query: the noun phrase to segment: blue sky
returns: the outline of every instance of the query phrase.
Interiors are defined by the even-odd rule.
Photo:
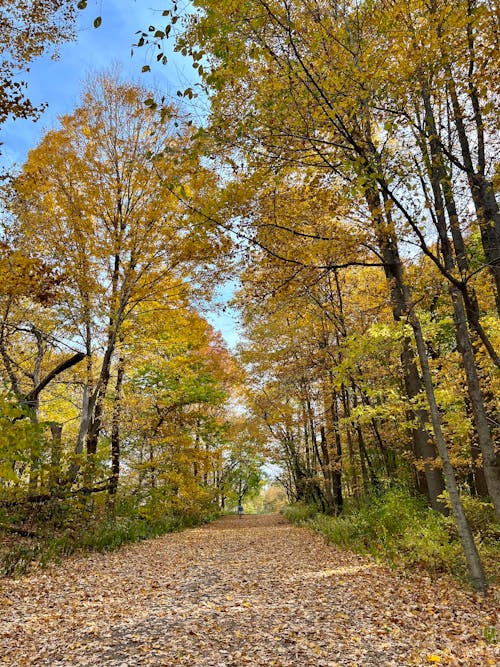
[[[196,81],[195,74],[190,61],[173,52],[171,43],[166,44],[167,65],[158,64],[155,57],[156,52],[145,47],[131,51],[132,44],[137,40],[136,31],[147,29],[150,24],[160,27],[166,22],[160,13],[170,5],[168,0],[94,0],[89,0],[87,9],[80,13],[77,28],[77,41],[61,46],[58,61],[47,56],[32,62],[30,72],[22,77],[28,84],[27,94],[35,105],[46,101],[49,106],[38,122],[23,120],[7,121],[0,130],[0,139],[2,146],[1,164],[8,169],[23,163],[30,148],[36,146],[45,130],[57,126],[57,116],[72,112],[79,102],[81,91],[87,77],[94,72],[104,70],[116,65],[120,65],[124,77],[139,82],[177,100],[176,91],[193,85]],[[225,312],[204,313],[205,317],[221,332],[229,345],[233,346],[237,341],[234,313],[229,309]],[[232,288],[228,285],[220,287],[219,298],[230,297]],[[98,16],[102,16],[102,24],[97,30],[93,26],[93,20]],[[150,65],[151,72],[141,73],[144,64]]]
[[[78,103],[81,90],[87,76],[93,72],[105,70],[116,63],[120,64],[126,77],[157,88],[166,94],[175,96],[177,89],[192,85],[194,72],[189,61],[170,51],[168,65],[157,64],[153,53],[145,47],[135,50],[132,58],[130,49],[137,38],[135,32],[146,28],[151,24],[162,25],[165,21],[160,12],[168,6],[168,0],[89,0],[87,9],[79,13],[77,29],[77,41],[61,45],[59,60],[54,60],[47,56],[33,62],[29,73],[21,77],[29,82],[28,95],[34,103],[48,102],[49,107],[38,122],[19,120],[7,122],[0,132],[0,138],[3,142],[3,163],[22,162],[28,149],[38,141],[43,130],[54,126],[58,115],[71,112]],[[102,24],[97,30],[92,26],[95,16],[102,16]],[[143,64],[150,64],[152,72],[140,73]]]

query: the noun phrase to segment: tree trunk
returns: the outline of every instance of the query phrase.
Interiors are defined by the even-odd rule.
[[[359,486],[357,472],[357,463],[354,448],[352,429],[354,425],[350,422],[350,412],[348,391],[343,383],[341,390],[342,400],[344,412],[344,416],[346,420],[346,435],[347,439],[350,465],[352,470],[353,483],[354,489],[354,496],[358,498],[362,496],[361,490]],[[368,492],[369,483],[365,460],[360,458],[360,463],[361,477],[363,485],[363,490],[366,496]]]
[[[428,136],[430,155],[428,155],[424,139],[420,143],[430,180],[434,198],[435,222],[440,239],[445,271],[449,274],[454,273],[455,263],[461,275],[461,289],[468,320],[472,328],[484,345],[493,363],[500,368],[500,359],[490,339],[485,332],[480,322],[480,312],[476,294],[466,281],[470,272],[465,244],[460,227],[459,217],[450,178],[445,167],[445,159],[438,137],[435,118],[426,80],[421,80],[421,89],[425,112],[425,122],[426,132]],[[448,216],[452,239],[453,251],[448,237],[445,210]]]
[[[495,453],[492,437],[478,376],[472,345],[467,327],[466,314],[461,291],[451,283],[449,289],[453,310],[453,318],[458,349],[461,355],[467,380],[467,388],[474,422],[483,459],[483,465],[487,487],[498,517],[500,518],[500,456]],[[454,271],[456,263],[448,236],[445,215],[445,209],[450,223],[455,250],[460,263],[458,268],[463,271],[467,269],[467,261],[459,227],[457,211],[449,179],[444,169],[442,151],[436,139],[436,130],[434,117],[429,96],[424,85],[422,85],[427,131],[431,137],[429,144],[432,158],[428,162],[428,168],[434,195],[436,212],[435,218],[445,269],[450,273]]]
[[[120,422],[122,410],[122,394],[124,374],[124,360],[123,355],[120,355],[117,368],[117,374],[115,386],[115,393],[113,407],[111,438],[111,473],[109,485],[109,494],[108,505],[111,510],[114,510],[115,499],[118,487],[120,468]]]
[[[380,455],[383,461],[385,470],[390,482],[396,471],[394,452],[387,447],[382,437],[376,420],[373,417],[370,421],[371,426]],[[358,391],[363,405],[370,407],[371,405],[370,399],[362,389],[356,386],[354,380],[351,380],[354,394]]]
[[[461,149],[463,162],[478,221],[484,253],[495,284],[497,312],[500,316],[500,210],[496,199],[492,182],[487,179],[482,168],[478,170],[474,168],[467,130],[463,120],[464,114],[461,107],[454,79],[450,68],[448,68],[448,88],[451,100],[455,125]],[[476,113],[477,126],[480,138],[482,134],[481,122]],[[474,96],[474,91],[470,90],[473,100],[477,110],[480,102]]]
[[[500,454],[496,454],[485,408],[472,347],[465,319],[465,313],[460,292],[451,286],[450,290],[454,311],[454,320],[456,331],[457,344],[463,360],[467,381],[467,387],[480,449],[483,457],[483,466],[486,483],[490,497],[494,505],[497,516],[500,521]]]
[[[431,419],[436,443],[442,463],[446,488],[468,566],[473,586],[480,591],[485,592],[488,587],[484,571],[470,527],[466,517],[460,497],[453,467],[451,463],[441,427],[441,420],[436,400],[428,361],[426,348],[421,329],[420,323],[413,312],[410,317],[410,323],[414,333]]]
[[[333,388],[333,378],[330,372],[331,402],[330,413],[335,442],[335,456],[332,462],[332,470],[333,488],[336,499],[336,505],[338,513],[341,513],[343,508],[342,473],[342,444],[339,423],[338,405],[337,401],[338,399],[336,391]]]
[[[74,452],[77,458],[83,453],[85,440],[88,429],[88,425],[90,417],[89,410],[89,404],[90,390],[88,384],[85,384],[83,388],[82,399],[82,405],[80,419],[80,425]],[[71,464],[68,472],[67,479],[69,484],[74,483],[79,472],[80,468],[80,462],[77,460]]]
[[[50,426],[52,438],[51,445],[50,474],[49,472],[49,486],[51,491],[56,490],[60,483],[61,469],[62,441],[62,435],[63,425],[52,422]]]

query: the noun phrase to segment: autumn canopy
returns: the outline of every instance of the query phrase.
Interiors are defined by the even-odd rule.
[[[263,486],[265,461],[290,501],[312,516],[318,512],[341,521],[396,495],[440,526],[439,538],[458,547],[457,561],[477,589],[484,590],[500,511],[500,453],[498,447],[500,256],[498,69],[500,54],[498,6],[485,0],[355,0],[197,0],[185,10],[173,2],[143,32],[139,25],[134,50],[149,48],[168,68],[167,43],[192,63],[198,80],[169,99],[112,71],[95,75],[82,93],[81,103],[31,150],[22,168],[3,179],[0,260],[0,520],[5,532],[64,533],[125,521],[160,532],[175,523],[195,522],[248,500],[257,509],[276,509],[279,492]],[[50,45],[72,37],[74,2],[39,2],[31,22],[39,28],[22,47],[17,41],[0,66],[7,79]],[[223,283],[233,285],[232,306],[240,312],[241,334],[237,350],[230,350],[205,317]],[[38,114],[13,78],[1,91],[0,119]],[[10,31],[28,31],[21,21],[25,3],[18,0],[11,9],[0,3]],[[443,570],[456,567],[443,556]]]

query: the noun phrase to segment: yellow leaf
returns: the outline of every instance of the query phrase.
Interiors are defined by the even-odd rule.
[[[432,655],[427,656],[427,662],[429,663],[438,664],[436,663],[441,663],[441,659],[440,656],[434,654]]]

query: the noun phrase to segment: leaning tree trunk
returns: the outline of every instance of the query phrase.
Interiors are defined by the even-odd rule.
[[[439,410],[435,397],[432,379],[428,361],[426,348],[419,320],[413,312],[410,317],[410,323],[413,330],[426,393],[433,430],[436,443],[442,463],[446,489],[449,496],[451,508],[453,513],[474,588],[483,592],[487,590],[488,586],[481,560],[468,522],[462,505],[453,467],[450,460],[446,443],[443,435]]]

